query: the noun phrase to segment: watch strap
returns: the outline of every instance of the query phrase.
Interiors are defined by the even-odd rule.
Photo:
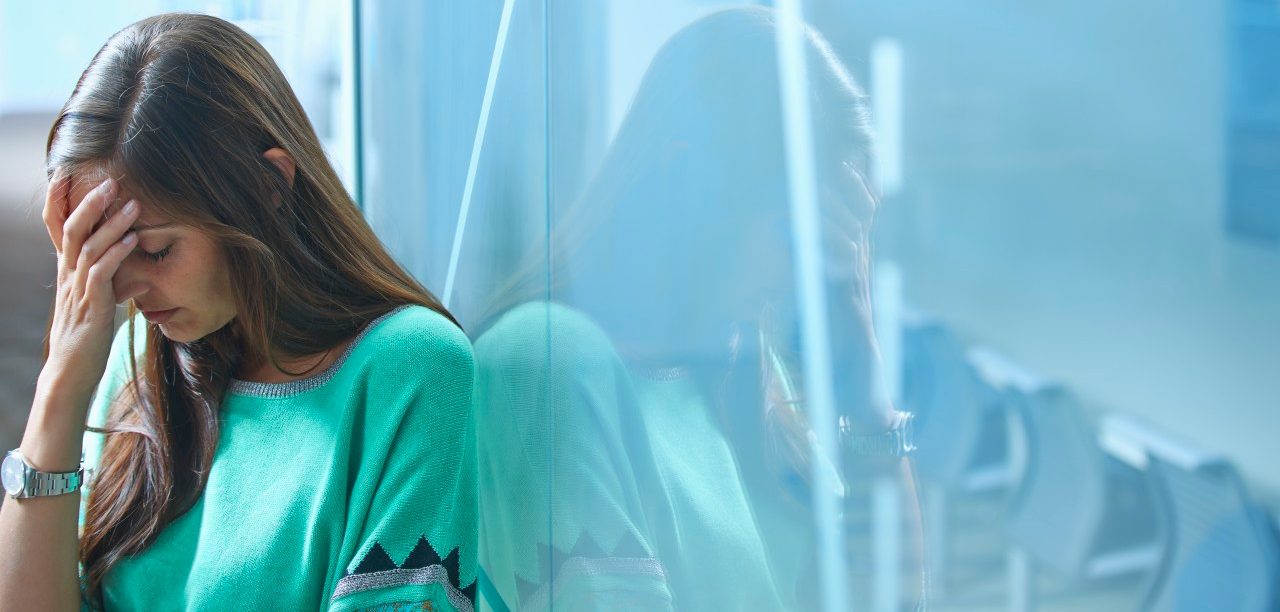
[[[85,470],[83,452],[79,469],[68,472],[45,472],[35,469],[26,459],[19,448],[15,448],[8,453],[5,458],[5,465],[8,466],[10,461],[18,461],[21,466],[21,491],[9,494],[17,499],[67,494],[79,490],[84,481]]]
[[[25,496],[29,497],[61,495],[78,491],[82,483],[84,469],[82,468],[72,472],[56,473],[32,471],[28,481],[28,490]]]
[[[846,423],[841,422],[840,435],[842,445],[850,455],[864,457],[904,457],[909,455],[916,449],[914,437],[914,414],[909,412],[894,411],[894,424],[885,432],[874,435],[854,435]]]

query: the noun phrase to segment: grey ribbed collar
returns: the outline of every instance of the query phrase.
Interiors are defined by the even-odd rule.
[[[369,322],[357,335],[338,358],[323,370],[315,374],[288,382],[270,383],[246,381],[232,378],[226,391],[230,394],[262,398],[280,398],[301,394],[321,387],[333,378],[357,346],[374,327],[394,314],[412,306],[412,304],[405,304],[395,308]]]

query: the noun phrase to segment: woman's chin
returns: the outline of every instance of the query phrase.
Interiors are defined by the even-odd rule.
[[[169,340],[176,343],[189,343],[199,338],[193,338],[188,334],[184,333],[179,329],[175,329],[171,324],[160,324],[156,326],[164,336]]]
[[[168,340],[177,343],[189,343],[203,338],[205,334],[194,333],[186,326],[171,320],[165,323],[153,324]]]
[[[156,326],[163,335],[169,340],[176,343],[192,343],[203,339],[221,330],[227,323],[211,328],[207,326],[202,327],[193,326],[188,323],[170,321]]]

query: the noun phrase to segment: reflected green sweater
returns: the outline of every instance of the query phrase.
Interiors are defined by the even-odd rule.
[[[464,334],[443,316],[423,306],[402,306],[368,324],[333,365],[314,375],[290,382],[269,384],[233,381],[221,408],[221,435],[206,487],[194,507],[165,528],[149,549],[116,565],[104,578],[104,602],[107,610],[241,610],[474,609],[476,579],[477,527],[475,433],[471,410],[475,374],[470,345]],[[112,400],[127,381],[126,325],[116,335],[106,372],[90,409],[89,424],[102,426]],[[96,467],[105,436],[85,433],[86,467]],[[138,317],[135,351],[140,357],[146,322]],[[93,494],[90,480],[82,501]]]
[[[603,328],[579,310],[556,303],[532,301],[509,310],[475,341],[478,375],[476,412],[483,426],[479,440],[483,566],[496,592],[511,610],[811,610],[796,597],[805,585],[808,534],[804,520],[779,514],[775,499],[754,498],[741,475],[742,467],[713,415],[714,403],[687,374],[644,376],[627,366]]]

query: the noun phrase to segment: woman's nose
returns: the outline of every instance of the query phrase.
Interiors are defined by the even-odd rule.
[[[121,302],[128,297],[144,297],[150,289],[150,282],[136,257],[129,255],[121,264],[113,278],[112,284],[117,303]]]

